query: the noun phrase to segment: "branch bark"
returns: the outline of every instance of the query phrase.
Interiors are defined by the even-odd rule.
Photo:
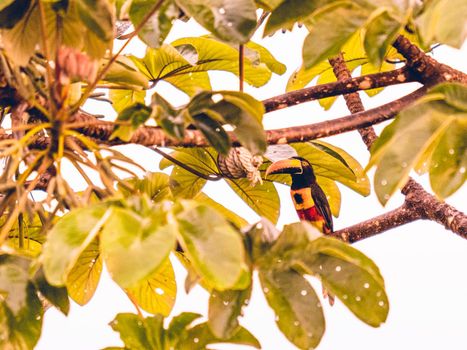
[[[319,99],[346,94],[362,90],[366,90],[394,85],[417,81],[416,76],[406,67],[391,71],[372,74],[351,78],[350,72],[345,79],[335,82],[318,85],[293,91],[264,100],[263,103],[265,107],[266,113],[303,103]]]

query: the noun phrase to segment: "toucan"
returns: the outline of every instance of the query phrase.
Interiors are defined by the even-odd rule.
[[[307,159],[300,157],[294,157],[277,161],[271,164],[266,171],[266,176],[273,174],[290,174],[292,178],[291,190],[290,191],[295,208],[300,219],[310,222],[322,232],[326,234],[333,232],[333,221],[329,203],[326,196],[321,188],[317,183],[313,168]]]

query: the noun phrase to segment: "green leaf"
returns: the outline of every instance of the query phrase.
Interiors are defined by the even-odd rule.
[[[283,271],[271,269],[273,270],[260,270],[259,275],[264,294],[269,304],[276,314],[276,323],[283,334],[294,344],[301,349],[306,349],[315,348],[319,343],[324,333],[325,327],[325,322],[321,304],[315,292],[306,279],[296,272],[292,270],[285,270]]]
[[[420,103],[404,110],[399,115],[391,124],[384,129],[380,137],[374,144],[371,150],[371,157],[367,169],[377,163],[378,167],[375,173],[375,190],[379,200],[382,204],[386,204],[391,195],[406,182],[411,168],[424,161],[422,157],[427,156],[426,150],[432,148],[434,143],[438,143],[440,138],[455,119],[458,111],[442,101],[434,101],[432,102]]]
[[[78,13],[82,21],[88,29],[98,37],[101,41],[105,42],[113,40],[113,30],[114,20],[110,3],[105,0],[77,0]]]
[[[187,149],[181,148],[171,154],[171,156],[180,162],[205,175],[218,174],[217,166],[214,160],[216,156],[215,152],[210,149],[195,148]],[[174,166],[170,178],[169,184],[173,195],[177,197],[190,199],[196,196],[204,186],[206,182],[206,180],[178,166]],[[159,165],[160,169],[164,169],[173,164],[168,160],[163,158]]]
[[[40,269],[34,278],[34,280],[38,290],[44,298],[48,300],[51,304],[58,308],[64,315],[68,315],[70,306],[67,290],[65,287],[58,287],[50,285],[47,281],[44,274],[43,269]]]
[[[146,44],[150,47],[157,48],[161,45],[172,27],[172,22],[179,17],[179,9],[170,1],[165,1],[160,8],[146,22],[138,33],[138,37]],[[129,17],[135,28],[139,26],[142,21],[150,11],[152,11],[156,3],[152,0],[132,0],[129,11]]]
[[[216,119],[218,118],[212,118],[213,113],[206,114],[202,113],[191,117],[196,127],[204,136],[208,141],[219,153],[223,154],[227,154],[231,146],[229,137],[227,133],[223,127],[221,122]]]
[[[366,196],[370,194],[370,182],[364,170],[357,160],[348,153],[340,148],[333,145],[320,140],[316,140],[312,142],[316,145],[319,144],[329,151],[333,152],[343,159],[347,165],[355,175],[355,179],[349,179],[343,176],[337,176],[329,172],[321,173],[319,172],[315,173],[319,176],[323,176],[328,177],[337,181],[348,187],[361,195]]]
[[[202,323],[188,330],[184,338],[179,341],[174,347],[178,350],[202,350],[207,349],[208,344],[226,343],[244,345],[253,347],[259,349],[261,348],[260,344],[256,338],[247,330],[243,327],[239,327],[238,331],[231,337],[224,339],[216,337],[210,330],[207,323]]]
[[[248,50],[252,50],[253,52],[258,54],[258,58],[259,64],[263,63],[274,73],[280,75],[284,74],[288,68],[280,62],[264,47],[254,42],[250,41],[245,45],[246,51],[246,56],[248,56]],[[252,62],[254,63],[257,61],[252,59]]]
[[[155,273],[139,282],[136,286],[127,289],[127,293],[131,295],[138,305],[144,310],[152,314],[161,314],[164,316],[169,316],[175,302],[177,289],[173,267],[168,259],[163,262],[161,267]]]
[[[125,181],[129,182],[139,193],[144,193],[154,202],[161,202],[167,199],[171,199],[171,195],[169,185],[169,177],[167,174],[158,172],[147,172],[143,179],[136,178],[132,178]],[[121,187],[120,191],[124,192],[125,196],[129,196],[134,194],[134,192],[129,192]]]
[[[209,300],[208,324],[211,331],[216,337],[223,339],[228,338],[234,335],[237,330],[238,332],[239,323],[238,319],[242,314],[242,308],[248,304],[251,293],[251,287],[243,290],[232,290],[220,291],[214,290],[211,294]]]
[[[220,39],[227,42],[239,44],[243,44],[249,41],[255,30],[257,25],[256,11],[256,7],[253,0],[239,0],[235,1],[223,0],[202,0],[198,1],[180,0],[175,0],[179,7],[187,14],[195,19],[199,23]]]
[[[324,287],[337,297],[360,319],[373,327],[377,327],[386,320],[389,309],[389,305],[382,276],[373,261],[351,246],[333,238],[325,237],[319,237],[308,244],[306,250],[298,251],[294,258],[297,264],[309,274],[320,277]]]
[[[245,262],[245,253],[242,238],[239,232],[220,214],[216,210],[205,205],[193,202],[183,201],[184,210],[177,214],[176,219],[178,223],[179,233],[179,241],[183,248],[186,255],[198,274],[203,278],[213,287],[219,290],[225,290],[234,286],[245,269],[247,269]]]
[[[110,324],[113,330],[119,333],[121,339],[125,345],[125,349],[138,350],[158,349],[167,350],[165,339],[165,332],[163,328],[163,317],[160,315],[143,319],[137,315],[128,313],[119,313],[116,317]]]
[[[149,118],[152,112],[152,109],[142,103],[136,103],[126,108],[120,112],[117,118],[117,123],[114,127],[114,130],[110,137],[110,141],[111,140],[118,138],[124,141],[129,141],[134,133],[140,125],[144,124]]]
[[[377,67],[381,65],[389,47],[394,41],[404,25],[399,20],[388,8],[379,8],[371,15],[371,19],[365,26],[365,31],[364,46],[371,63]]]
[[[445,198],[451,195],[461,187],[465,182],[467,178],[467,139],[465,135],[467,134],[467,120],[457,118],[446,130],[444,134],[440,139],[437,147],[432,156],[430,164],[430,183],[433,190],[438,197]]]
[[[55,225],[48,234],[47,240],[43,247],[42,258],[45,276],[50,284],[58,286],[66,284],[67,276],[77,261],[81,254],[97,235],[111,213],[102,205],[95,205],[83,208],[72,210],[57,221]]]
[[[11,0],[4,0],[0,2],[0,28],[9,29],[13,28],[23,17],[26,13],[31,3],[31,0],[21,0],[17,1]]]
[[[206,69],[202,69],[202,65],[198,65],[194,62],[187,60],[184,55],[171,45],[164,44],[158,49],[148,49],[145,56],[141,59],[133,56],[129,56],[142,74],[146,75],[151,80],[155,82],[160,80],[164,80],[189,95],[193,95],[203,90],[211,90],[211,87],[208,74],[206,73]]]
[[[326,196],[330,206],[331,212],[334,217],[338,217],[340,212],[341,202],[341,193],[335,181],[325,177],[317,176],[316,179],[317,182],[324,192]]]
[[[119,113],[133,105],[138,104],[144,104],[145,96],[147,91],[141,90],[131,90],[111,89],[109,92],[109,98],[112,102],[112,106],[117,113]]]
[[[223,215],[227,220],[235,225],[239,228],[246,226],[249,223],[243,218],[211,198],[204,193],[200,191],[193,199],[199,203],[207,205],[213,208]]]
[[[160,210],[154,210],[153,214],[148,216],[141,216],[129,209],[113,207],[109,218],[101,233],[101,247],[105,263],[112,278],[123,288],[132,287],[159,269],[175,245],[175,228],[173,224],[167,222],[166,215]]]
[[[153,116],[159,126],[163,128],[166,133],[171,136],[180,140],[183,139],[185,126],[184,110],[179,111],[157,93],[153,93],[151,105],[153,109]]]
[[[269,182],[264,182],[261,184],[257,184],[253,187],[248,179],[244,179],[226,179],[227,183],[242,200],[256,212],[259,216],[263,216],[272,222],[276,224],[280,213],[280,200],[276,189],[273,183]]]
[[[461,47],[465,40],[467,35],[467,31],[465,25],[465,19],[467,16],[467,5],[465,1],[461,0],[433,0],[426,3],[424,12],[416,19],[416,23],[422,38],[425,44],[430,44],[436,42],[444,43],[457,48]]]
[[[171,342],[176,342],[178,338],[183,338],[186,334],[186,328],[197,319],[199,319],[202,315],[196,313],[188,312],[184,312],[179,315],[175,316],[171,321],[167,333],[169,338]]]
[[[321,7],[318,12],[314,15],[311,27],[303,45],[303,59],[305,68],[309,68],[322,61],[338,53],[347,40],[365,23],[367,17],[365,9],[349,1],[338,1],[325,6]]]
[[[43,312],[42,305],[37,295],[37,291],[29,280],[28,275],[29,261],[22,258],[13,257],[2,255],[0,260],[0,348],[5,349],[11,349],[28,350],[33,349],[39,339],[41,333]]]
[[[125,56],[120,55],[114,63],[112,64],[102,80],[104,81],[113,83],[121,85],[128,85],[143,89],[148,88],[148,79],[143,73],[139,72],[136,66],[130,58]],[[108,64],[108,60],[104,59],[101,62],[102,66]],[[134,92],[142,93],[144,91],[136,90]],[[114,91],[110,90],[110,94]],[[140,102],[144,102],[144,100]]]
[[[72,299],[78,304],[82,306],[88,303],[96,291],[102,270],[102,257],[100,253],[98,239],[94,239],[80,255],[67,277],[66,285],[70,298]]]
[[[200,71],[217,70],[230,72],[238,76],[239,72],[238,58],[239,54],[238,50],[228,45],[213,38],[205,37],[191,37],[178,39],[171,44],[182,52],[190,53],[190,55],[193,59],[193,66],[190,70],[194,72]],[[267,65],[268,57],[264,58],[265,62],[262,61],[264,55],[264,51],[258,51],[260,61],[254,60],[246,56],[244,60],[244,78],[247,83],[255,87],[260,87],[266,84],[270,79],[272,75],[271,71],[268,67],[271,63]],[[260,50],[253,43],[253,49]]]
[[[314,12],[322,3],[322,1],[307,1],[305,2],[301,0],[285,0],[274,4],[274,9],[267,22],[264,32],[263,37],[274,34],[278,30],[283,28],[292,29],[294,23],[303,19],[304,19]]]

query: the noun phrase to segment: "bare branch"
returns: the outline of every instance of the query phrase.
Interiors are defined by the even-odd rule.
[[[290,92],[264,100],[263,103],[265,107],[266,113],[292,106],[302,103],[333,96],[337,96],[354,92],[361,90],[366,90],[416,81],[416,77],[405,67],[391,71],[367,75],[352,78],[350,74],[344,79],[340,81],[313,86]]]

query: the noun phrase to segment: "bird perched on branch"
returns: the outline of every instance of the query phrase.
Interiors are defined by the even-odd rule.
[[[333,232],[333,221],[329,203],[326,196],[321,188],[317,183],[312,166],[306,159],[299,157],[293,157],[288,159],[276,161],[269,166],[266,171],[266,176],[273,174],[290,174],[292,178],[291,190],[290,191],[295,208],[300,219],[310,222],[322,232],[326,234]]]

